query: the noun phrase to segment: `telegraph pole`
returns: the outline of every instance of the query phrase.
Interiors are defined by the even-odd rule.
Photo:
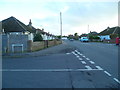
[[[89,24],[88,26],[88,34],[89,32]]]
[[[88,33],[87,37],[89,38],[89,24],[88,27]]]
[[[61,39],[62,41],[62,13],[60,11],[60,29]]]

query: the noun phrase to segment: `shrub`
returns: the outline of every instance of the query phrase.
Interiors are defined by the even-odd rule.
[[[42,41],[43,39],[41,35],[42,34],[36,34],[34,38],[34,41]]]

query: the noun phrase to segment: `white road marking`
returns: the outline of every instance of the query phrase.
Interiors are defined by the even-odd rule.
[[[88,61],[92,64],[94,64],[96,63],[92,61]]]
[[[80,58],[79,57],[81,56],[76,55],[76,57]]]
[[[79,60],[84,60],[81,58],[79,58]]]
[[[109,76],[113,76],[111,74],[106,71],[103,72],[105,73]]]
[[[82,56],[83,56],[83,54],[79,54]]]
[[[76,49],[75,52],[78,52]]]
[[[80,52],[76,50],[74,51],[79,54],[80,54]]]
[[[79,50],[77,53],[80,54]]]
[[[75,55],[78,55],[74,52],[71,52]]]
[[[89,70],[93,69],[89,66],[84,66]]]
[[[76,53],[72,51],[73,55],[74,54]]]
[[[59,72],[70,71],[87,71],[94,70],[92,71],[97,70],[99,69],[93,69],[90,67],[86,69],[4,69],[0,70],[0,71],[7,72],[11,72],[9,71],[14,72],[37,72],[35,71],[40,72],[57,72],[55,71]]]
[[[84,58],[86,57],[84,56],[83,56]]]
[[[85,61],[81,61],[82,64],[86,64],[86,62]]]
[[[85,59],[89,60],[91,59],[87,58]]]
[[[116,82],[120,84],[120,81],[118,79],[114,78],[113,78]]]
[[[102,70],[103,70],[100,66],[96,66],[97,69]]]
[[[71,53],[66,53],[68,55]]]

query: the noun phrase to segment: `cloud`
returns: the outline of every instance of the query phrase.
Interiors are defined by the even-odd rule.
[[[69,6],[63,6],[65,7],[60,10],[62,13],[68,12],[67,11],[69,10]]]

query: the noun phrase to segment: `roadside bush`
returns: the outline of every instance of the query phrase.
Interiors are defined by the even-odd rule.
[[[43,41],[43,39],[41,35],[42,34],[36,34],[34,38],[34,41]]]
[[[100,37],[96,36],[89,36],[89,39],[100,39]]]

